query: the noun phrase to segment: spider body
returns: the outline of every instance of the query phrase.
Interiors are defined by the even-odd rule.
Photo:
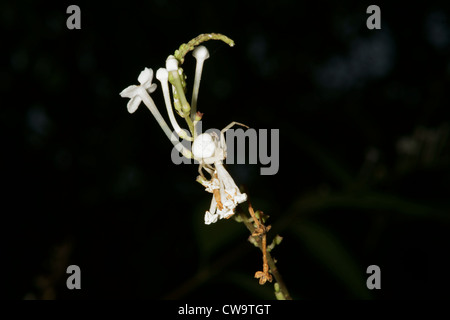
[[[245,193],[241,193],[230,175],[225,169],[222,161],[227,158],[226,145],[224,134],[226,131],[236,124],[247,127],[237,122],[233,122],[223,129],[220,134],[220,140],[216,133],[204,133],[195,138],[192,147],[192,153],[195,159],[199,161],[199,167],[198,171],[200,175],[199,182],[206,187],[206,191],[213,193],[213,198],[210,209],[205,215],[205,224],[213,223],[220,219],[224,218],[228,219],[234,214],[234,210],[237,204],[246,201],[247,197]],[[203,170],[209,173],[211,179],[209,180],[204,177]]]
[[[222,161],[227,157],[226,148],[226,143],[224,133],[229,129],[235,125],[239,125],[247,128],[249,127],[245,125],[237,122],[233,122],[221,130],[220,136],[220,140],[215,132],[209,133],[204,133],[200,135],[196,138],[192,144],[192,152],[196,160],[199,161],[199,174],[203,177],[202,169],[204,169],[212,176],[214,172],[213,163],[217,168],[217,165],[222,165]]]
[[[201,165],[213,164],[217,161],[223,161],[226,157],[226,146],[223,137],[221,142],[219,138],[215,132],[211,133],[204,133],[198,136],[194,141],[192,145],[192,151],[195,158],[199,161]]]

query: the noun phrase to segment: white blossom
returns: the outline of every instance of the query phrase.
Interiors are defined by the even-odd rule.
[[[140,85],[132,85],[123,90],[120,94],[121,97],[131,98],[130,99],[127,105],[127,110],[128,108],[129,113],[134,113],[142,101],[142,89],[146,90],[149,94],[156,90],[157,86],[156,84],[152,84],[153,70],[146,67],[140,74],[138,78]]]
[[[224,188],[224,191],[227,195],[227,199],[230,199],[234,204],[234,206],[247,200],[247,196],[245,193],[241,193],[239,189],[231,176],[225,168],[221,162],[216,162],[215,165],[218,178],[221,184],[221,192]]]
[[[192,158],[192,153],[181,144],[175,136],[159,112],[150,94],[156,90],[157,86],[156,84],[152,84],[153,70],[146,67],[140,74],[138,78],[140,85],[132,85],[123,90],[120,94],[121,97],[130,98],[127,108],[130,113],[134,113],[142,101],[147,106],[166,135],[178,151],[188,158]]]
[[[208,225],[212,223],[213,223],[217,222],[218,218],[218,215],[216,214],[212,214],[208,211],[206,211],[204,219],[205,220],[205,224]]]
[[[216,162],[215,167],[216,169],[211,180],[205,180],[201,182],[207,192],[213,193],[210,208],[205,214],[205,224],[215,223],[219,219],[228,218],[233,215],[237,205],[247,200],[247,196],[245,193],[241,193],[231,176],[226,170],[221,162]]]

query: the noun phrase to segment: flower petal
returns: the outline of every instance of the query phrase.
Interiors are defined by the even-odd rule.
[[[242,194],[234,181],[231,176],[227,171],[221,163],[216,163],[216,169],[217,175],[220,182],[221,190],[221,195],[223,204],[228,207],[234,209],[238,203],[241,203],[247,200],[247,194]],[[223,192],[226,195],[222,195]]]
[[[216,165],[216,169],[218,177],[218,178],[223,184],[226,190],[238,189],[236,184],[231,176],[222,164],[217,163]]]
[[[214,178],[210,180],[211,181],[205,180],[201,182],[204,187],[205,187],[205,191],[212,193],[214,189],[219,189],[220,187],[219,180],[215,178]]]
[[[135,85],[131,85],[129,86],[120,92],[120,96],[126,98],[132,98],[136,95],[136,91],[138,87],[138,86]]]
[[[223,190],[223,187],[220,191],[221,199],[222,203],[225,208],[233,209],[236,207],[236,203],[234,200],[233,194],[231,194],[228,192]]]
[[[153,70],[148,68],[145,68],[140,74],[138,78],[138,80],[141,85],[147,82],[149,82],[151,83],[153,76]]]
[[[141,96],[135,96],[131,98],[127,105],[128,112],[130,113],[134,113],[136,111],[140,104],[142,100],[140,97]]]
[[[209,225],[209,224],[217,222],[218,218],[218,215],[216,214],[212,214],[208,211],[207,210],[204,217],[205,223],[205,224]]]
[[[221,219],[228,218],[234,214],[234,210],[232,209],[224,210],[226,209],[219,211],[218,210],[218,214],[220,218]]]
[[[148,91],[149,94],[153,92],[157,89],[157,84],[150,84],[152,83],[148,82],[145,84],[144,88]],[[147,88],[147,83],[150,85]]]
[[[217,207],[217,203],[215,198],[214,195],[213,195],[209,211],[210,212],[213,214],[217,213],[216,212]]]
[[[247,196],[246,193],[238,193],[234,198],[237,203],[241,203],[246,201],[247,200]]]

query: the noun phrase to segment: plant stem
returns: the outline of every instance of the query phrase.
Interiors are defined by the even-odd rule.
[[[280,290],[285,300],[292,300],[286,285],[282,277],[277,268],[274,260],[269,252],[266,252],[267,265],[269,265],[270,271],[275,278],[276,282],[280,285]],[[246,215],[242,213],[239,213],[240,216],[245,225],[252,235],[256,230],[256,229],[251,221],[249,221]],[[255,239],[259,249],[263,252],[263,248],[262,239],[258,236],[253,238]],[[259,222],[256,218],[257,223]]]
[[[181,64],[183,64],[185,55],[190,51],[194,50],[196,46],[197,46],[203,42],[210,40],[220,40],[226,43],[230,46],[233,47],[234,45],[234,41],[226,36],[221,34],[215,33],[211,33],[209,34],[201,34],[195,38],[191,40],[186,44],[182,44],[179,48],[179,49],[175,51],[174,56],[180,63]]]
[[[195,141],[196,136],[197,138],[197,133],[194,125],[189,114],[183,119],[185,119],[191,133],[191,135]]]
[[[181,153],[189,159],[193,158],[192,152],[184,147],[175,136],[175,135],[170,129],[166,122],[159,112],[153,100],[148,93],[143,89],[140,96],[142,100],[147,107],[151,112],[154,117],[166,135],[175,147],[177,151]]]

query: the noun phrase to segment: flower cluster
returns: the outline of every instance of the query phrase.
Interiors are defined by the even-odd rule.
[[[160,81],[168,115],[173,130],[171,130],[159,112],[150,94],[156,90],[157,84],[152,84],[153,70],[146,67],[140,74],[138,78],[140,85],[132,85],[123,90],[119,95],[130,99],[127,106],[129,112],[134,113],[142,101],[147,106],[167,136],[175,146],[185,157],[197,160],[200,164],[199,171],[201,175],[198,180],[213,196],[210,208],[205,215],[205,224],[215,223],[219,219],[232,217],[237,205],[247,200],[247,195],[240,192],[231,176],[224,167],[222,162],[226,156],[226,146],[222,133],[220,142],[217,137],[207,133],[198,135],[195,126],[195,122],[201,119],[202,113],[197,111],[198,94],[204,61],[209,58],[209,53],[205,46],[199,46],[199,43],[212,39],[222,40],[231,46],[235,45],[231,39],[219,34],[204,34],[194,39],[190,42],[181,46],[174,54],[169,56],[166,61],[166,68],[159,68],[155,77]],[[187,101],[185,94],[186,85],[183,71],[180,67],[186,53],[193,50],[193,55],[197,61],[191,103]],[[174,115],[172,104],[172,100],[176,111],[179,116],[185,119],[191,133],[190,136],[180,127]],[[184,147],[175,136],[192,142],[192,152]],[[211,175],[211,179],[207,180],[202,174],[203,169]],[[169,82],[172,88],[172,98],[169,88]]]
[[[227,219],[234,215],[237,205],[247,201],[247,193],[241,193],[235,182],[224,166],[223,162],[227,156],[224,132],[235,125],[247,126],[237,122],[232,122],[220,132],[220,139],[216,132],[197,134],[195,123],[201,120],[203,113],[197,111],[198,94],[204,61],[209,58],[209,51],[199,44],[210,39],[221,40],[233,47],[234,42],[224,35],[211,33],[212,34],[201,34],[186,44],[182,44],[176,52],[167,58],[165,67],[157,70],[156,77],[160,82],[169,119],[173,129],[169,128],[150,95],[156,90],[157,84],[152,84],[153,76],[153,69],[145,68],[140,74],[138,78],[139,85],[130,85],[119,94],[125,98],[129,98],[127,108],[130,113],[134,113],[142,102],[147,106],[169,139],[183,156],[199,161],[199,175],[196,182],[200,182],[207,192],[212,193],[212,198],[209,210],[205,212],[204,220],[205,224],[209,225],[221,219]],[[251,221],[239,214],[240,219],[251,233],[251,242],[261,249],[263,256],[263,271],[256,271],[255,276],[261,285],[267,282],[272,282],[272,272],[277,280],[278,288],[275,292],[277,298],[288,299],[290,296],[276,268],[268,266],[276,264],[268,251],[266,234],[271,227],[264,225],[263,219],[259,220],[262,213],[256,214],[249,202],[248,204]],[[186,88],[186,78],[180,65],[183,63],[185,56],[190,50],[197,61],[196,66],[191,102],[187,101],[185,94]],[[179,116],[185,120],[190,132],[190,135],[178,125],[173,108]],[[191,142],[191,150],[187,149],[179,140],[179,138]],[[204,175],[205,171],[209,176],[208,180]],[[273,248],[274,243],[268,247]]]
[[[231,176],[220,162],[215,164],[215,170],[211,179],[212,180],[203,180],[199,179],[207,192],[213,193],[213,195],[209,211],[206,211],[204,219],[207,225],[214,223],[219,219],[228,218],[232,216],[237,205],[247,200],[247,196],[245,193],[241,193]]]

